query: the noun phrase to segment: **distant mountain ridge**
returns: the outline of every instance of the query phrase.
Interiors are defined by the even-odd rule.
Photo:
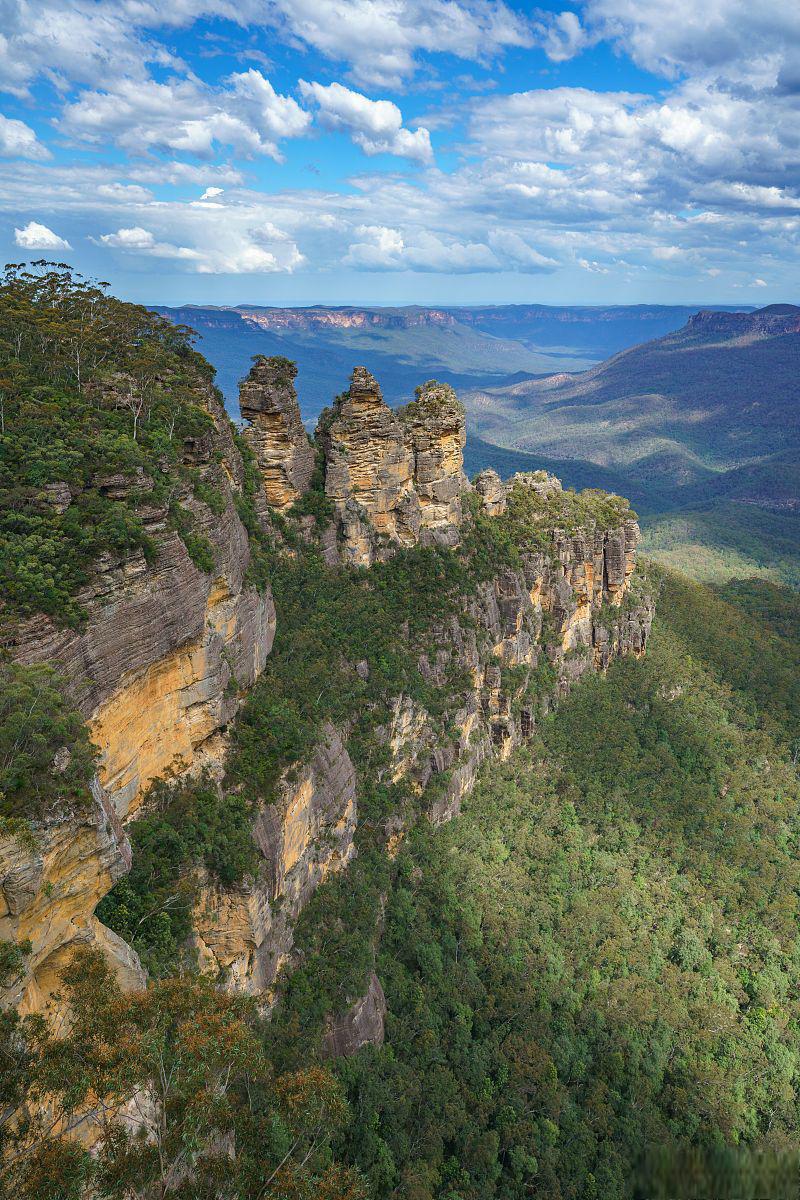
[[[556,470],[565,483],[580,486],[594,475],[597,484],[628,495],[644,517],[645,549],[701,579],[720,581],[735,575],[756,574],[798,586],[800,574],[800,307],[782,303],[748,313],[701,310],[676,331],[626,350],[581,373],[561,373],[465,392],[473,459],[483,464],[501,447],[498,465],[510,471],[542,466]]]
[[[199,347],[217,368],[219,384],[228,399],[231,414],[237,415],[238,380],[246,374],[253,354],[281,354],[297,362],[304,420],[310,421],[345,386],[353,356],[382,378],[387,399],[394,404],[409,400],[420,377],[431,375],[460,389],[505,384],[562,371],[577,372],[629,346],[674,331],[698,311],[699,306],[550,306],[538,304],[467,306],[326,306],[284,307],[241,303],[234,307],[187,305],[172,308],[157,306],[156,311],[196,329],[202,340]]]

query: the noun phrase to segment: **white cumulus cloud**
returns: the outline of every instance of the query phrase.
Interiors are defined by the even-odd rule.
[[[71,249],[70,243],[43,224],[31,220],[25,228],[15,228],[15,245],[30,250],[60,250]]]
[[[193,79],[175,78],[165,83],[120,79],[106,91],[86,91],[65,108],[61,122],[63,129],[73,136],[93,143],[112,140],[128,151],[139,153],[149,148],[172,150],[201,158],[211,158],[224,145],[245,156],[265,155],[281,162],[279,141],[302,135],[312,120],[293,98],[278,94],[262,73],[253,69],[229,77],[224,87],[214,88]]]
[[[373,100],[336,82],[328,85],[301,80],[299,84],[301,93],[307,101],[317,106],[319,123],[326,129],[345,132],[368,155],[387,153],[425,163],[431,162],[433,156],[429,132],[426,128],[421,127],[413,131],[403,127],[402,113],[396,104],[386,99]]]
[[[102,245],[124,251],[144,254],[156,257],[195,260],[200,257],[197,251],[190,248],[157,241],[153,233],[139,226],[120,228],[115,232],[101,235],[99,241]]]
[[[50,158],[50,152],[38,139],[34,130],[23,122],[15,119],[7,118],[0,113],[0,155],[12,157],[20,157],[34,159],[45,159]]]
[[[387,88],[400,86],[417,69],[419,52],[451,54],[466,61],[488,61],[507,48],[532,45],[533,36],[529,21],[500,0],[329,0],[272,0],[269,9],[279,27],[329,58],[348,64],[350,77],[365,86]]]

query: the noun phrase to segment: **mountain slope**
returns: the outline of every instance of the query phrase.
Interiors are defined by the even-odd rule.
[[[238,381],[246,374],[253,354],[282,355],[298,363],[304,420],[311,421],[346,385],[354,359],[364,363],[371,372],[381,377],[388,401],[396,403],[409,399],[421,376],[434,376],[457,387],[502,381],[516,374],[526,376],[563,369],[578,370],[590,364],[597,355],[566,349],[539,351],[497,330],[485,331],[460,319],[462,312],[430,309],[266,309],[244,306],[235,309],[158,307],[154,310],[180,324],[188,324],[200,334],[200,348],[217,370],[219,383],[233,415],[238,415],[236,403]]]
[[[800,366],[800,307],[776,306],[750,314],[700,312],[677,332],[628,350],[580,375],[559,375],[466,394],[465,403],[478,433],[487,440],[512,448],[558,457],[588,460],[603,466],[625,466],[628,476],[683,485],[712,483],[715,474],[800,445],[800,424],[797,413]]]

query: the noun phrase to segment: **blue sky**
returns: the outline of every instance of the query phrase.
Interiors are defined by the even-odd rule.
[[[109,281],[118,293],[134,300],[165,303],[634,303],[638,302],[757,303],[800,300],[800,9],[795,0],[705,0],[589,0],[569,7],[477,0],[173,0],[167,11],[153,0],[0,0],[0,240],[6,261],[52,256]]]

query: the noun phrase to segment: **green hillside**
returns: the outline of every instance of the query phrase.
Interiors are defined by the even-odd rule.
[[[800,970],[796,953],[800,790],[791,758],[800,726],[797,610],[780,589],[733,589],[727,598],[668,573],[658,575],[659,613],[647,658],[614,664],[607,678],[586,682],[541,729],[535,743],[503,765],[490,765],[459,819],[438,830],[417,829],[397,859],[376,964],[390,1004],[386,1043],[339,1065],[354,1116],[340,1149],[367,1176],[373,1196],[406,1200],[511,1198],[760,1197],[788,1200],[796,1195]],[[319,928],[305,929],[303,987],[287,989],[271,1031],[292,1063],[292,1030],[306,1026],[337,949]],[[328,928],[345,898],[323,888],[316,900]]]
[[[644,548],[650,556],[703,582],[720,583],[737,578],[754,577],[800,588],[800,514],[766,511],[751,505],[729,501],[707,506],[703,509],[677,511],[649,518],[643,522]]]
[[[800,313],[800,309],[770,318],[769,309],[750,314],[700,313],[678,332],[626,351],[580,375],[560,375],[472,393],[465,400],[478,434],[507,447],[556,457],[584,459],[602,466],[623,466],[633,478],[663,477],[674,486],[708,482],[714,474],[800,445],[800,427],[797,421]]]

